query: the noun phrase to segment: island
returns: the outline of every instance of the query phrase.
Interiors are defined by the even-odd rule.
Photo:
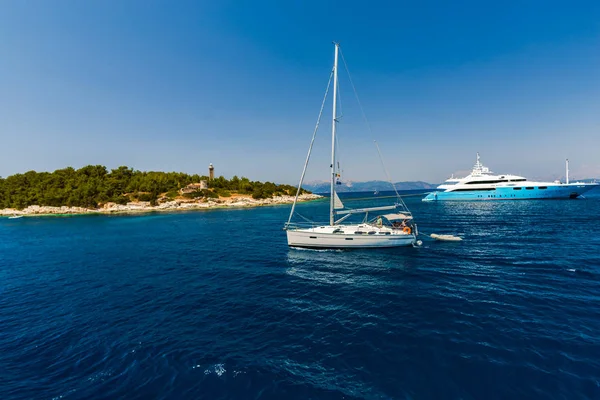
[[[108,171],[106,167],[101,165],[90,165],[76,170],[70,167],[50,172],[41,172],[31,171],[0,179],[0,215],[8,216],[19,215],[50,215],[130,213],[203,209],[223,207],[250,207],[292,203],[297,193],[297,188],[290,185],[251,181],[247,178],[235,176],[228,180],[221,176],[214,178],[212,168],[209,176],[172,172],[140,171],[124,166]],[[299,201],[315,200],[322,197],[300,188]]]

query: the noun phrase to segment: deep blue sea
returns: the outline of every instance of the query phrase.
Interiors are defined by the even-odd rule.
[[[583,200],[561,200],[422,203],[419,197],[406,197],[421,232],[459,234],[463,242],[436,242],[422,235],[423,246],[382,250],[322,251],[288,249],[283,228],[290,206],[121,216],[91,216],[0,219],[0,399],[489,399],[600,399],[600,189]],[[301,214],[327,216],[327,201],[299,205]],[[341,196],[349,207],[353,199],[373,195],[364,193]],[[356,201],[356,205],[375,204],[381,200]]]

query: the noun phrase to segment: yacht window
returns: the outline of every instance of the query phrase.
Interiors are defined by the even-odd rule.
[[[345,240],[353,240],[353,238],[345,238]]]
[[[492,191],[497,190],[494,188],[467,188],[463,189],[455,189],[451,190],[452,192],[469,191]]]
[[[542,186],[538,187],[538,189],[547,189],[547,187],[545,186]]]
[[[532,190],[535,188],[533,187],[526,187],[526,190]]]
[[[513,190],[520,190],[523,188],[519,187],[513,187]]]
[[[475,181],[467,182],[464,184],[490,184],[497,183],[506,182],[509,180],[503,179],[501,180],[495,180],[479,181]]]

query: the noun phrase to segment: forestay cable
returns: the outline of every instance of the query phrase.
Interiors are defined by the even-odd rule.
[[[306,159],[297,190],[288,220],[286,224],[284,230],[289,225],[293,216],[295,209],[296,204],[298,199],[303,181],[310,158],[311,153],[318,129],[324,108],[326,100],[329,90],[334,71],[331,71],[326,90],[319,113],[317,121],[310,144]]]

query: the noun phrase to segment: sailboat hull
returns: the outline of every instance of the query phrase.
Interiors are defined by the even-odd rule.
[[[349,233],[332,233],[328,226],[317,228],[288,230],[287,233],[288,246],[293,247],[320,249],[341,249],[364,248],[382,248],[412,246],[416,241],[416,236],[412,233],[406,233],[399,231],[383,230],[370,234],[367,232],[361,234]]]

